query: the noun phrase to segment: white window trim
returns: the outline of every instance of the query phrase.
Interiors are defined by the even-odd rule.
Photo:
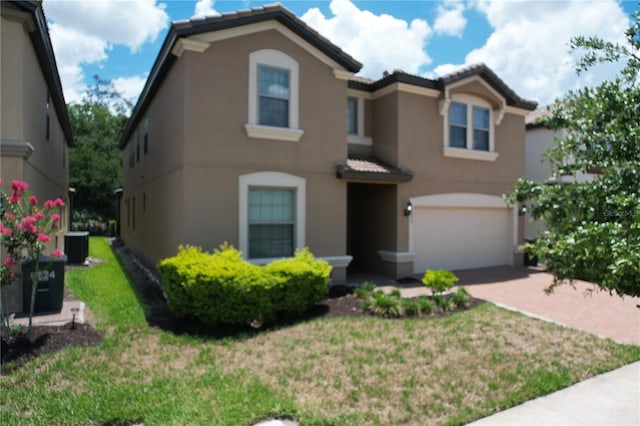
[[[248,198],[250,188],[255,187],[287,188],[295,190],[296,199],[295,212],[295,234],[294,239],[295,245],[294,250],[299,250],[305,247],[306,211],[306,179],[285,173],[268,171],[270,172],[258,172],[239,176],[239,249],[248,260],[249,249]],[[275,260],[270,258],[264,259],[249,259],[252,263],[262,264]]]
[[[373,143],[372,138],[364,135],[364,98],[349,92],[348,98],[356,98],[358,102],[357,105],[357,134],[347,134],[347,143],[371,146]]]
[[[297,62],[285,53],[272,49],[264,49],[253,52],[249,55],[248,110],[248,121],[245,127],[246,132],[249,137],[256,138],[298,142],[304,133],[299,127],[299,67]],[[289,88],[289,128],[259,125],[258,65],[265,65],[289,70],[290,75]]]
[[[495,161],[499,155],[495,150],[495,121],[493,108],[488,102],[476,96],[465,94],[452,94],[450,100],[447,100],[443,115],[444,125],[444,132],[443,142],[444,156],[448,157],[487,161]],[[467,104],[467,148],[458,148],[449,146],[449,136],[450,132],[449,125],[449,110],[451,101]],[[489,110],[489,151],[473,150],[473,117],[472,112],[474,106],[484,108]]]

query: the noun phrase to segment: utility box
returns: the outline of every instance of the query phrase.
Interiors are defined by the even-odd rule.
[[[67,260],[66,256],[55,258],[48,256],[41,256],[38,263],[38,272],[35,302],[34,307],[34,313],[43,313],[60,312],[62,308],[64,292],[64,285],[65,265]],[[32,259],[27,259],[22,263],[23,283],[23,311],[28,313],[30,310],[32,287],[35,269],[35,261]]]
[[[70,232],[64,235],[64,241],[65,253],[67,256],[67,262],[70,264],[83,264],[89,255],[89,231],[80,231],[78,232]]]

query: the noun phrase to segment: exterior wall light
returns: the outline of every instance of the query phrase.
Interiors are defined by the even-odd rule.
[[[524,216],[527,212],[527,208],[526,204],[522,204],[519,210],[518,211],[518,215],[520,216]]]
[[[408,217],[412,215],[413,210],[413,206],[411,202],[412,201],[408,201],[406,206],[404,210],[404,216]]]

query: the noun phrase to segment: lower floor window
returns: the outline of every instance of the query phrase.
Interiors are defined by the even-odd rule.
[[[255,188],[249,188],[248,213],[248,231],[249,257],[256,259],[263,258],[288,257],[293,255],[295,244],[295,190],[288,188]]]

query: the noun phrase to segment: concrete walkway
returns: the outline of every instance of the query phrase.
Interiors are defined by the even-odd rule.
[[[34,314],[32,321],[32,325],[45,326],[62,326],[71,323],[75,314],[75,324],[84,324],[85,320],[85,303],[76,300],[72,301],[64,300],[61,311],[57,313],[45,314]],[[25,326],[28,325],[28,314],[22,314],[18,317],[14,318],[13,323]]]
[[[547,425],[551,426],[564,425],[568,426],[609,425],[621,426],[626,425],[640,426],[640,361],[615,370],[586,380],[563,390],[532,400],[520,405],[469,424],[470,426],[531,425]]]

